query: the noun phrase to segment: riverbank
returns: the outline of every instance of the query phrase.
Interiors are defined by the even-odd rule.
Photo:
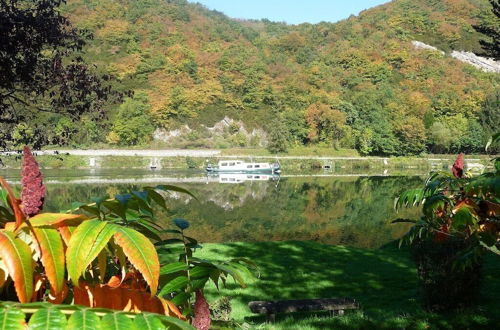
[[[396,244],[391,244],[380,249],[372,250],[320,244],[313,242],[266,242],[255,243],[206,244],[196,255],[201,258],[216,259],[238,257],[247,257],[259,265],[261,275],[259,280],[249,280],[247,288],[238,288],[231,279],[218,293],[213,284],[207,290],[210,303],[222,296],[231,297],[232,317],[237,324],[260,329],[423,329],[431,328],[448,329],[494,329],[500,322],[500,316],[497,312],[500,308],[500,282],[497,275],[500,271],[500,261],[497,256],[487,255],[484,271],[483,299],[478,309],[443,315],[433,314],[423,311],[417,300],[415,268],[406,249],[398,249]],[[254,300],[266,300],[320,298],[332,297],[346,297],[355,298],[361,305],[360,312],[346,312],[346,316],[332,317],[327,313],[278,315],[276,322],[271,324],[263,317],[252,314],[247,307],[248,302]]]
[[[283,171],[293,172],[315,169],[342,169],[346,170],[367,169],[373,169],[382,173],[386,170],[393,169],[419,169],[423,172],[449,168],[456,155],[430,155],[410,157],[361,157],[353,150],[335,150],[331,148],[305,147],[291,149],[288,153],[272,155],[265,149],[234,149],[212,150],[205,149],[195,150],[173,149],[168,150],[114,149],[82,150],[45,150],[36,152],[37,158],[42,168],[47,169],[116,169],[120,168],[141,169],[196,169],[203,170],[208,163],[215,163],[224,158],[236,158],[249,161],[256,160],[267,162],[280,162]],[[21,160],[19,154],[13,153],[0,154],[0,169],[16,169],[21,167]],[[470,167],[479,169],[490,164],[489,157],[485,155],[468,155],[465,163]]]

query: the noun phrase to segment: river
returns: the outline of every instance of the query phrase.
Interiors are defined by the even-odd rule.
[[[170,227],[172,218],[185,218],[192,224],[187,233],[203,242],[266,241],[293,240],[312,240],[324,243],[367,248],[378,248],[402,236],[409,227],[401,224],[390,224],[391,220],[401,217],[419,217],[419,210],[408,210],[398,214],[393,209],[394,198],[403,191],[423,185],[423,176],[413,173],[403,176],[392,176],[387,173],[353,173],[321,171],[312,173],[290,174],[279,177],[232,175],[210,177],[199,171],[173,171],[121,170],[44,170],[47,192],[45,211],[52,212],[68,209],[73,201],[90,202],[91,197],[110,196],[159,184],[173,184],[187,189],[197,196],[197,200],[185,194],[172,193],[168,200],[169,212],[158,213],[158,221],[166,228]],[[5,177],[19,190],[19,171],[0,170],[0,175]]]

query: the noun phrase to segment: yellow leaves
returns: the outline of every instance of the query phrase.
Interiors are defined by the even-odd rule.
[[[137,66],[141,60],[140,56],[137,54],[132,54],[121,58],[116,62],[111,63],[108,68],[109,73],[113,74],[120,79],[120,80],[133,75],[136,73]]]
[[[110,40],[115,40],[119,39],[128,38],[127,33],[129,28],[129,24],[127,20],[114,19],[110,19],[104,22],[104,26],[100,29],[96,31],[96,36],[102,38]]]

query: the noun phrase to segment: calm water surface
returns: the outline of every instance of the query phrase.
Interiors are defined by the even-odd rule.
[[[126,170],[44,170],[47,186],[47,195],[45,211],[56,211],[67,209],[73,201],[89,202],[92,197],[107,195],[109,196],[158,184],[174,184],[188,189],[198,197],[198,201],[182,194],[174,193],[168,201],[169,211],[159,214],[159,221],[168,228],[172,218],[181,217],[191,221],[190,235],[204,242],[303,240],[313,240],[330,244],[339,244],[359,247],[376,248],[401,237],[409,227],[400,224],[390,225],[390,220],[400,217],[417,217],[419,210],[411,210],[396,214],[393,209],[394,198],[405,189],[421,186],[423,177],[415,174],[404,176],[391,176],[387,173],[376,175],[357,173],[320,172],[308,175],[284,175],[280,178],[274,177],[237,175],[218,177],[208,177],[199,172],[189,172]],[[0,170],[0,175],[4,176],[18,188],[19,171]]]

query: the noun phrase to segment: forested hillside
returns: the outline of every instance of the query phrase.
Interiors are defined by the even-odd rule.
[[[102,73],[109,73],[116,77],[113,87],[120,91],[133,90],[134,97],[124,99],[123,104],[108,104],[108,119],[97,124],[73,123],[65,118],[44,114],[35,125],[42,125],[44,121],[52,123],[60,134],[46,140],[52,143],[73,144],[90,144],[101,142],[123,145],[147,144],[157,128],[172,130],[186,124],[195,129],[184,138],[195,146],[215,147],[256,145],[264,142],[239,133],[237,126],[227,131],[226,145],[219,145],[207,137],[202,125],[211,126],[226,116],[243,122],[247,128],[263,128],[267,133],[276,128],[291,145],[322,144],[339,148],[355,148],[362,154],[400,155],[427,152],[480,152],[489,134],[500,126],[500,75],[481,71],[435,51],[413,49],[410,41],[419,40],[445,51],[462,50],[480,51],[479,35],[471,26],[477,23],[500,24],[494,17],[487,0],[396,0],[337,23],[289,25],[267,21],[240,21],[184,0],[70,0],[63,10],[75,26],[92,32],[94,37],[85,48],[84,59]],[[27,128],[22,126],[18,136],[26,135]]]

